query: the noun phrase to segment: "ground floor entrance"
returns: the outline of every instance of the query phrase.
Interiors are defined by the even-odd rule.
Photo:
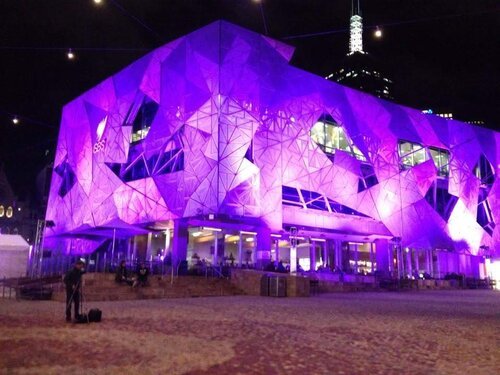
[[[142,262],[149,264],[154,273],[162,273],[169,269],[175,272],[225,267],[264,269],[271,265],[285,272],[326,272],[359,275],[377,275],[398,279],[447,278],[450,274],[479,279],[488,277],[488,261],[483,257],[437,249],[422,249],[402,247],[399,239],[377,236],[362,236],[317,229],[289,228],[274,231],[257,225],[213,220],[183,221],[178,220],[155,230],[142,230],[132,236],[123,231],[110,230],[111,238],[92,241],[94,248],[86,254],[81,252],[89,242],[79,238],[65,238],[57,251],[43,251],[43,267],[49,274],[68,265],[65,260],[69,254],[88,257],[88,268],[98,270],[113,269],[123,260],[132,265]]]

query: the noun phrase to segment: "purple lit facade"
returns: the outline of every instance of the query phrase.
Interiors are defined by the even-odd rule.
[[[113,237],[113,258],[171,258],[174,264],[186,259],[191,266],[200,258],[212,263],[228,262],[260,267],[271,261],[293,262],[292,246],[303,269],[322,267],[357,272],[387,271],[402,276],[429,273],[437,277],[453,272],[484,278],[488,270],[485,258],[500,247],[500,220],[499,197],[500,133],[430,115],[358,92],[289,65],[293,47],[222,21],[214,23],[155,50],[66,105],[63,112],[46,219],[55,222],[55,227],[46,229],[45,248],[65,254],[90,254],[107,246]]]

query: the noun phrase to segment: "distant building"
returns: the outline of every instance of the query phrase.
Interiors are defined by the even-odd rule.
[[[363,50],[363,37],[362,39],[363,27],[359,0],[352,0],[352,9],[350,21],[350,29],[349,52],[344,60],[342,61],[338,70],[328,75],[326,79],[335,81],[343,85],[363,91],[374,95],[380,98],[391,100],[393,99],[392,89],[393,83],[384,73],[380,63],[369,54]]]
[[[444,111],[445,112],[435,112],[434,110],[430,109],[424,109],[426,110],[422,110],[422,113],[430,115],[435,115],[444,118],[448,120],[452,120],[454,119],[454,115],[452,112],[448,112]],[[485,126],[485,122],[482,120],[470,120],[468,121],[464,121],[464,122],[472,125]]]
[[[485,122],[481,120],[469,120],[471,121],[466,121],[466,123],[474,125],[483,126],[485,126]]]
[[[23,236],[25,240],[29,242],[33,240],[33,225],[32,214],[29,206],[26,202],[22,202],[18,200],[9,182],[4,170],[3,166],[0,166],[0,234],[18,234]]]

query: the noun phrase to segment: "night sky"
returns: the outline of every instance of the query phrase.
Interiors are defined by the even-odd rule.
[[[252,0],[103,0],[101,5],[96,5],[93,0],[0,0],[0,83],[0,158],[17,193],[22,197],[33,189],[36,172],[53,157],[62,106],[153,49],[218,19],[224,19],[263,34],[264,28],[259,5]],[[500,1],[494,0],[363,0],[362,5],[365,26],[383,25],[384,37],[375,41],[370,31],[365,31],[365,50],[384,64],[394,82],[394,94],[397,102],[416,108],[431,108],[454,113],[455,118],[463,120],[484,120],[489,128],[500,128],[499,90],[500,24]],[[335,69],[347,53],[350,0],[264,0],[263,6],[270,36],[293,45],[297,48],[291,64],[324,77]],[[334,30],[338,32],[320,36],[284,40],[287,36]],[[66,58],[67,48],[73,48],[76,57],[72,62]],[[12,114],[17,114],[22,121],[16,127],[12,124]]]

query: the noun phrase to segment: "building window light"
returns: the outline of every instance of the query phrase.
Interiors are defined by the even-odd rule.
[[[6,216],[8,218],[12,218],[13,214],[13,208],[10,206],[9,206],[6,211],[5,217]]]
[[[137,99],[135,104],[131,108],[127,117],[126,125],[132,126],[132,130],[131,134],[130,143],[136,143],[146,138],[158,110],[159,106],[155,101],[146,96],[144,96]]]
[[[3,205],[0,205],[0,218],[4,216],[5,214],[5,209]]]
[[[432,147],[428,149],[431,156],[438,171],[438,175],[442,177],[449,177],[449,167],[450,155],[447,150]]]
[[[428,153],[426,148],[419,144],[406,141],[399,141],[398,147],[398,151],[400,159],[400,165],[402,170],[408,169],[416,165],[423,163],[429,159]]]
[[[311,137],[316,144],[326,153],[329,155],[334,155],[336,150],[340,150],[348,153],[357,159],[362,161],[366,161],[366,158],[356,145],[354,145],[347,135],[342,126],[333,121],[333,119],[322,118],[314,124],[314,125],[311,129]]]

